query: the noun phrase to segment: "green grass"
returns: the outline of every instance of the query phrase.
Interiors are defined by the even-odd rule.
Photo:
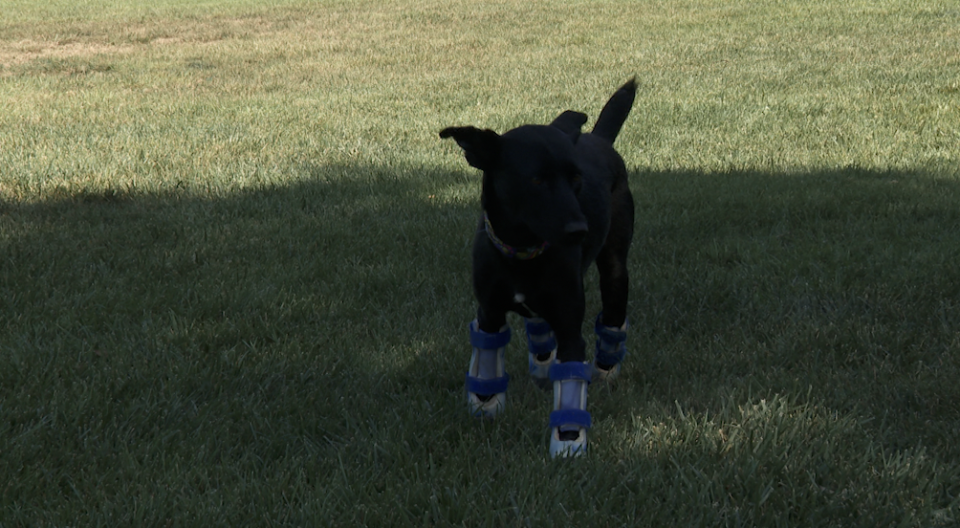
[[[245,0],[81,3],[0,1],[0,526],[715,526],[955,526],[960,520],[960,107],[960,9],[951,1],[582,2],[343,1]],[[479,209],[479,179],[453,145],[435,136],[444,125],[477,124],[502,131],[525,122],[546,122],[568,107],[595,115],[610,93],[635,73],[642,89],[617,145],[627,162],[638,210],[633,250],[630,355],[617,385],[591,387],[591,454],[582,460],[550,461],[546,453],[548,396],[524,380],[526,353],[518,324],[507,362],[514,375],[508,412],[496,423],[477,423],[465,411],[462,382],[469,351],[465,327],[473,312],[468,247]],[[588,279],[588,315],[600,310],[595,272]]]

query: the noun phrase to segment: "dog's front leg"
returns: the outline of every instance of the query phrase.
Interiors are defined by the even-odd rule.
[[[549,368],[549,377],[553,387],[553,407],[550,416],[551,439],[550,444],[551,457],[579,456],[585,453],[587,445],[587,430],[591,425],[591,417],[587,409],[587,388],[590,381],[591,367],[586,361],[585,346],[581,331],[585,308],[582,279],[578,271],[572,275],[567,275],[565,281],[554,280],[551,286],[541,298],[541,314],[554,330],[557,343],[557,361]]]
[[[553,405],[550,417],[551,438],[550,443],[550,453],[552,457],[578,456],[585,453],[587,445],[587,430],[591,425],[591,417],[587,409],[587,390],[591,375],[590,365],[584,361],[585,355],[585,345],[579,331],[579,324],[573,327],[567,326],[563,336],[558,335],[558,362],[550,367],[549,376],[553,386]],[[561,361],[559,357],[564,357],[568,361]]]
[[[486,418],[494,418],[504,409],[509,378],[505,365],[505,348],[512,336],[506,321],[506,314],[512,294],[512,290],[508,282],[490,266],[485,266],[482,258],[474,268],[474,288],[479,305],[476,319],[469,324],[469,334],[472,351],[465,383],[469,410],[475,416]]]
[[[537,292],[530,300],[531,306],[539,316],[546,320],[554,332],[557,343],[557,361],[561,363],[586,361],[585,342],[582,336],[581,329],[585,314],[585,299],[583,281],[579,266],[579,259],[565,258],[553,260],[543,273],[537,274],[536,286],[531,290]]]

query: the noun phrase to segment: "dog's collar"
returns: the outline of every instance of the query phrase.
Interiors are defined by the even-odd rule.
[[[495,235],[493,228],[488,215],[486,211],[484,211],[483,219],[485,232],[492,243],[505,257],[521,260],[530,260],[540,255],[549,247],[549,243],[545,241],[537,246],[533,246],[521,249],[511,246],[505,243]]]

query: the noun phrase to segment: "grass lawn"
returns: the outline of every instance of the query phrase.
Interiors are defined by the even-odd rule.
[[[66,1],[0,0],[0,528],[52,526],[957,526],[960,516],[960,11],[955,0],[675,1],[250,0]],[[638,212],[631,259],[630,354],[616,385],[591,387],[591,453],[579,460],[551,461],[547,455],[549,396],[525,380],[526,350],[518,318],[507,364],[514,377],[508,410],[497,423],[470,419],[462,388],[469,352],[466,324],[474,316],[468,249],[479,212],[479,176],[437,132],[444,126],[474,124],[502,131],[525,122],[545,123],[569,107],[595,116],[612,91],[636,73],[641,88],[617,146],[628,164]],[[586,334],[599,305],[595,272],[589,273]]]

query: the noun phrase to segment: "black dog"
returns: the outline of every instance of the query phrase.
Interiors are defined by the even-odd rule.
[[[632,107],[637,89],[634,79],[619,89],[605,105],[591,133],[581,134],[587,115],[566,110],[549,125],[525,125],[501,134],[472,127],[449,127],[440,132],[440,138],[455,138],[470,165],[483,171],[482,196],[483,215],[473,245],[473,284],[479,305],[478,318],[469,325],[473,353],[467,375],[468,400],[474,415],[492,417],[503,408],[508,380],[502,354],[511,334],[505,318],[509,310],[526,317],[530,371],[535,379],[553,382],[554,409],[551,415],[551,455],[578,455],[586,450],[586,430],[590,425],[590,415],[586,410],[586,387],[592,376],[610,380],[618,373],[625,351],[628,288],[627,255],[633,232],[634,207],[624,163],[612,146]],[[593,363],[586,363],[585,342],[580,332],[585,313],[583,274],[593,261],[598,267],[603,309],[596,322],[597,348]]]

